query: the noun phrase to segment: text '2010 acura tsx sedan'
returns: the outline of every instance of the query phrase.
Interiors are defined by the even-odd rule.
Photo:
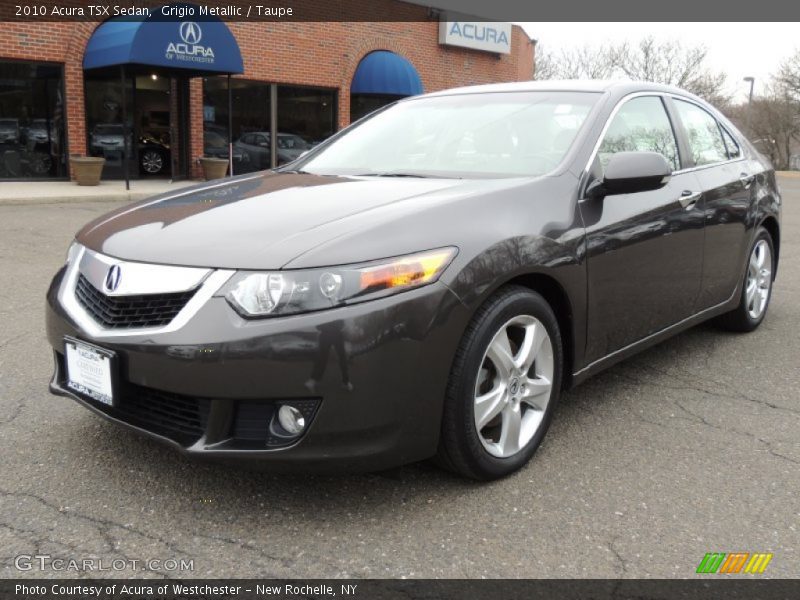
[[[48,292],[47,329],[56,360],[51,392],[69,396],[103,416],[175,446],[187,454],[297,468],[375,470],[434,457],[446,468],[477,479],[496,479],[525,465],[542,441],[561,391],[639,350],[711,317],[730,329],[747,332],[759,326],[767,310],[779,256],[780,199],[773,170],[729,121],[703,101],[676,88],[638,83],[527,82],[456,89],[403,100],[368,116],[283,168],[197,186],[122,208],[90,223],[79,232]]]

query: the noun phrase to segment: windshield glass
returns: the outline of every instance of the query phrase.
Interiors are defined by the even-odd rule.
[[[543,92],[483,93],[423,98],[400,102],[370,117],[339,138],[294,166],[306,172],[327,175],[395,175],[459,177],[502,177],[543,175],[558,165],[573,142],[590,109],[599,97],[599,93]]]

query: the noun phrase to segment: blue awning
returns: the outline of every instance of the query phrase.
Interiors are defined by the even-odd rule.
[[[83,69],[91,69],[128,64],[152,66],[212,73],[238,74],[244,71],[240,49],[233,35],[225,24],[216,17],[204,16],[187,17],[193,20],[178,20],[174,17],[164,18],[160,7],[151,9],[149,17],[136,18],[124,17],[113,18],[101,24],[90,38],[84,56]],[[171,7],[195,6],[183,4],[170,4]]]
[[[351,94],[374,94],[404,96],[418,95],[423,92],[422,82],[415,68],[407,59],[392,52],[380,50],[372,52],[364,57],[358,65],[351,84]]]

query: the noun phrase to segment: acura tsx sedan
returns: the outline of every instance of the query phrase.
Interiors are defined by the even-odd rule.
[[[78,234],[48,292],[47,329],[56,364],[50,391],[73,399],[102,416],[171,445],[189,455],[293,469],[377,470],[434,457],[442,466],[475,479],[496,479],[524,466],[542,442],[561,392],[620,360],[711,317],[726,328],[744,332],[757,328],[767,312],[779,257],[781,200],[772,167],[725,117],[702,100],[679,89],[651,84],[592,82],[527,82],[455,89],[402,100],[360,120],[283,168],[195,186],[121,208],[86,225]]]

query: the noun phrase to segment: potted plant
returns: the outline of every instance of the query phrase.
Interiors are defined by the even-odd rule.
[[[77,185],[88,186],[95,186],[99,184],[103,167],[105,163],[105,158],[101,157],[87,157],[74,155],[70,157],[70,163]]]
[[[228,168],[228,160],[214,157],[206,157],[204,156],[199,159],[203,169],[205,179],[210,180],[222,178],[226,175]]]

